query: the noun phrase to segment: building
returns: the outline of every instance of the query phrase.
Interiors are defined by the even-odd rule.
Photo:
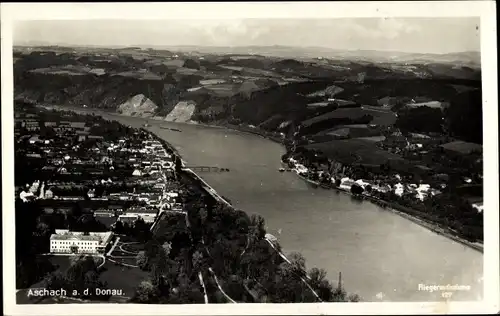
[[[94,211],[94,217],[113,217],[115,216],[115,212],[113,209],[109,209],[101,208]]]
[[[121,222],[124,224],[126,223],[130,225],[133,225],[135,221],[139,219],[139,216],[132,214],[133,215],[128,214],[124,214],[119,216],[117,221]]]
[[[121,218],[130,217],[141,218],[147,223],[153,223],[157,215],[158,211],[157,209],[153,209],[142,207],[133,207],[135,208],[130,208],[124,212],[124,214],[119,217],[119,221]]]
[[[483,203],[484,202],[476,202],[478,203],[474,203],[473,202],[472,207],[475,209],[480,213],[482,213],[484,208]]]
[[[354,185],[356,183],[355,181],[349,178],[346,177],[341,179],[341,184],[339,186],[340,189],[345,190],[350,190],[353,184]]]
[[[71,232],[68,230],[56,230],[54,234],[51,235],[50,240],[50,253],[104,253],[105,248],[111,241],[113,236],[113,232],[92,232],[88,233],[80,232]]]

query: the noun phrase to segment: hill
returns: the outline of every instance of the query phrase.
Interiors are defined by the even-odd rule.
[[[177,48],[147,49],[136,47],[115,48],[81,47],[22,47],[14,51],[15,99],[27,102],[90,107],[122,112],[129,115],[168,117],[169,121],[179,116],[182,121],[196,120],[207,123],[251,124],[267,131],[289,133],[292,126],[303,126],[302,135],[313,135],[340,125],[357,124],[372,124],[389,126],[395,123],[394,111],[411,102],[418,104],[452,104],[450,112],[445,112],[450,130],[457,136],[468,137],[456,126],[465,126],[460,111],[468,111],[468,104],[462,102],[464,94],[471,95],[477,108],[477,95],[481,90],[481,73],[477,68],[452,63],[457,60],[476,59],[476,53],[432,56],[417,54],[389,54],[392,61],[375,62],[358,59],[359,54],[366,56],[383,56],[379,52],[363,51],[352,52],[332,51],[339,59],[314,58],[268,57],[269,53],[284,52],[290,47],[250,47],[258,53],[248,54],[248,48],[237,47],[218,53],[222,48],[198,48],[193,52],[184,47],[180,53]],[[311,51],[305,48],[293,48],[289,53],[299,57],[301,51]],[[476,120],[468,123],[476,129],[482,124]],[[426,61],[422,63],[400,62],[404,59]],[[441,62],[426,62],[432,58]],[[315,47],[313,51],[323,50]],[[177,109],[169,116],[177,105]]]

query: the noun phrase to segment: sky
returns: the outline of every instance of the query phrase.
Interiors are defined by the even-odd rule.
[[[34,41],[61,45],[136,46],[181,46],[185,45],[208,46],[265,46],[280,45],[300,47],[324,47],[343,50],[371,50],[422,53],[445,53],[469,51],[480,51],[479,26],[479,18],[469,17],[452,17],[440,18],[429,17],[425,18],[354,18],[314,19],[267,19],[169,20],[74,20],[15,21],[13,37],[14,45],[24,45]]]

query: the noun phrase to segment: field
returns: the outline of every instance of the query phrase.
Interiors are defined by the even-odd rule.
[[[376,109],[372,108],[364,107],[357,108],[340,108],[331,112],[320,115],[304,121],[303,120],[302,125],[306,127],[319,122],[330,119],[335,118],[342,118],[359,119],[365,115],[369,115],[373,116],[373,120],[369,123],[379,125],[392,125],[396,121],[396,117],[393,112]]]
[[[143,70],[139,70],[141,71],[131,71],[123,72],[116,74],[116,76],[129,77],[141,80],[161,80],[163,79],[159,76],[151,72]]]
[[[371,137],[359,137],[358,139],[366,141],[376,142],[380,142],[385,140],[387,138],[384,136],[373,136]]]
[[[333,85],[326,88],[312,93],[307,95],[309,97],[327,97],[325,96],[331,97],[343,91],[345,89],[336,86],[334,85]]]
[[[336,158],[347,163],[352,163],[354,162],[368,164],[382,164],[388,161],[388,160],[401,159],[401,157],[378,148],[373,141],[356,138],[355,139],[343,140],[337,140],[326,142],[313,144],[306,146],[306,148],[318,150],[324,153],[329,157]]]
[[[374,128],[369,126],[365,124],[354,124],[350,125],[343,125],[317,133],[316,135],[325,135],[338,136],[340,135],[347,136],[350,138],[358,138],[373,137],[377,137],[381,135],[381,132],[379,128]]]
[[[82,75],[93,74],[102,75],[106,73],[105,69],[101,68],[92,68],[84,66],[66,65],[60,66],[53,66],[46,68],[39,68],[30,70],[29,72],[34,73],[61,75],[75,76]]]
[[[438,101],[428,101],[430,102],[412,103],[407,104],[408,107],[419,107],[426,106],[432,108],[441,108],[443,107],[443,103]]]
[[[309,108],[325,107],[329,105],[329,103],[327,102],[317,102],[315,103],[311,103],[306,106]]]
[[[441,145],[441,147],[447,150],[456,152],[458,153],[467,154],[474,151],[480,151],[482,150],[482,146],[478,144],[460,141],[454,141],[456,142],[452,142]]]
[[[231,84],[217,84],[215,85],[206,85],[204,88],[208,90],[218,96],[222,96],[229,97],[234,95],[238,92],[235,91],[236,87],[235,85]]]

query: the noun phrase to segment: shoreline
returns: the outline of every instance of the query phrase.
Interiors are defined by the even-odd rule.
[[[480,243],[473,243],[466,240],[449,231],[450,228],[442,227],[436,223],[421,218],[417,215],[411,214],[402,210],[396,209],[403,207],[392,202],[376,199],[377,203],[373,197],[363,195],[362,200],[376,205],[408,220],[436,234],[447,238],[452,241],[456,242],[476,251],[484,253],[484,245]],[[201,123],[185,122],[175,122],[162,120],[157,118],[137,117],[114,113],[108,113],[101,110],[96,110],[92,108],[84,109],[69,107],[64,107],[53,105],[41,105],[42,107],[51,109],[82,112],[87,114],[92,113],[99,115],[105,114],[111,116],[135,118],[146,120],[152,120],[160,122],[193,125],[197,125],[206,127],[231,130],[242,133],[256,135],[282,145],[284,144],[259,133],[238,129],[232,126],[231,127]],[[233,208],[231,204],[223,198],[207,183],[196,173],[189,169],[189,172],[201,181],[206,187],[208,193],[218,199],[214,194],[218,196],[224,203]],[[324,188],[304,177],[296,175],[301,179],[311,185],[315,185],[318,189],[331,190],[328,188]],[[180,157],[184,165],[185,162],[175,147],[170,144],[166,141],[162,139],[169,147],[173,151]],[[333,186],[332,189],[347,195],[354,196],[350,192]],[[161,138],[152,131],[146,130],[150,133],[161,139]],[[382,207],[379,203],[385,204]]]

